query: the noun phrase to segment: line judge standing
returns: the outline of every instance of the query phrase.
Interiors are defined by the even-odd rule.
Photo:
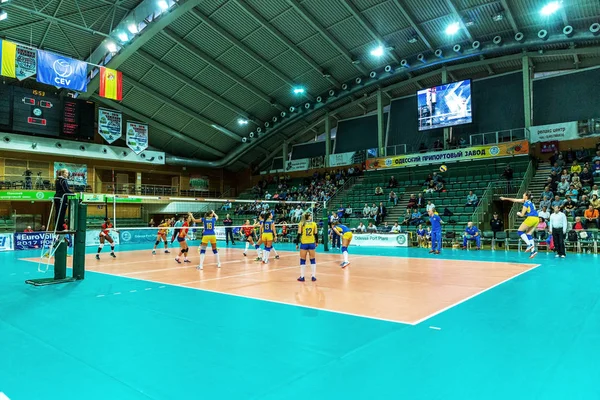
[[[549,231],[552,235],[554,243],[554,246],[557,252],[555,257],[566,258],[565,243],[565,238],[567,231],[567,219],[565,214],[561,211],[560,207],[554,207],[554,213],[550,216]]]
[[[54,226],[56,231],[60,231],[64,230],[63,225],[68,205],[68,198],[67,194],[74,194],[70,189],[68,182],[69,172],[68,170],[63,168],[57,172],[57,178],[55,182],[54,208],[56,217]]]

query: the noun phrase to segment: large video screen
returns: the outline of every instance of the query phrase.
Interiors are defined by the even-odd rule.
[[[419,131],[441,128],[472,123],[471,88],[471,80],[464,80],[417,91]]]

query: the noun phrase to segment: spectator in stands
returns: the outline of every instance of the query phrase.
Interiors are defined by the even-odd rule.
[[[345,215],[346,210],[342,204],[341,203],[337,211],[337,216],[339,221],[342,222]]]
[[[586,229],[597,228],[595,229],[600,229],[600,226],[599,211],[593,208],[594,207],[590,204],[588,208],[585,212],[584,214],[585,222]]]
[[[365,203],[363,210],[363,218],[368,219],[370,216],[371,210],[367,203]]]
[[[478,203],[478,198],[476,194],[471,190],[470,192],[469,190],[469,194],[467,197],[467,201],[465,205],[466,206],[476,207]]]
[[[557,187],[557,192],[560,196],[564,196],[569,188],[570,186],[569,182],[566,177],[562,176],[561,175],[561,180]]]
[[[400,223],[403,225],[409,225],[410,222],[412,218],[411,209],[407,208],[406,213],[402,222]]]
[[[540,200],[541,201],[546,197],[550,199],[554,198],[554,194],[551,189],[549,185],[547,185],[546,187],[545,185],[544,191],[541,193]]]
[[[503,220],[499,218],[498,212],[494,212],[491,221],[490,220],[491,229],[493,233],[493,238],[497,240],[497,234],[498,232],[502,232],[504,229],[504,224]]]
[[[272,196],[267,190],[265,193],[264,199],[265,197],[265,200],[269,200],[273,197]]]
[[[389,195],[389,203],[392,203],[394,207],[395,205],[396,207],[398,200],[398,198],[395,192],[393,191],[391,191]]]
[[[394,188],[398,187],[398,183],[395,177],[393,176],[391,176],[389,180],[388,187],[389,188]]]
[[[563,169],[559,177],[562,181],[563,178],[567,180],[567,182],[570,182],[571,178],[571,176],[567,169]]]
[[[400,228],[400,224],[399,226],[398,222],[395,222],[393,226],[391,227],[390,232],[393,233],[400,233],[401,229]]]
[[[350,166],[347,171],[347,175],[349,176],[353,176],[355,172],[354,167],[352,166]]]
[[[379,196],[380,195],[384,195],[384,191],[383,191],[382,187],[379,186],[375,188],[375,195]]]
[[[359,224],[356,229],[355,231],[358,233],[364,233],[366,232],[366,228],[363,222],[359,222]]]
[[[379,227],[379,231],[381,231],[383,233],[390,233],[391,228],[386,221],[385,223],[384,221],[384,225]]]
[[[556,193],[556,191],[557,185],[560,180],[560,176],[555,172],[551,172],[551,173],[548,179],[547,180],[547,185],[550,185],[551,188],[554,193]]]
[[[156,226],[155,222],[153,218],[151,218],[148,224],[148,227],[154,227]]]
[[[296,222],[294,223],[300,222],[300,221],[303,211],[300,205],[298,205],[296,209],[295,211],[294,209],[294,213],[293,217],[292,222]]]
[[[423,223],[422,215],[419,210],[415,208],[412,213],[411,215],[410,224],[413,225],[418,225]]]
[[[596,154],[592,160],[592,163],[596,163],[596,161],[600,161],[600,150],[599,150],[595,152],[597,153]]]
[[[596,160],[592,166],[592,175],[595,177],[600,177],[600,160]]]
[[[436,183],[432,180],[430,180],[426,189],[425,190],[426,193],[433,193],[436,189]]]
[[[464,137],[460,137],[459,142],[459,147],[465,147],[467,146],[467,142],[465,138]]]
[[[353,217],[353,210],[350,203],[349,203],[345,209],[345,218],[348,219]]]
[[[426,143],[421,142],[419,146],[418,151],[420,153],[426,153],[428,150],[426,145],[424,144]]]
[[[585,211],[589,206],[591,204],[589,199],[587,195],[582,195],[580,200],[577,205],[578,205],[578,213],[579,215],[583,215]]]
[[[571,166],[570,171],[571,174],[577,173],[578,174],[582,172],[582,169],[577,160],[574,160]]]
[[[571,198],[567,196],[567,200],[564,204],[563,207],[565,214],[569,215],[574,218],[575,218],[575,212],[577,208],[577,206],[575,202],[573,202]]]
[[[552,201],[551,202],[551,197],[546,196],[545,195],[543,199],[540,203],[539,207],[541,210],[544,206],[545,207],[550,210]]]
[[[440,193],[445,191],[445,189],[444,184],[442,180],[440,180],[436,183],[435,190],[436,192],[440,192]]]
[[[558,154],[558,156],[556,160],[555,161],[556,163],[561,169],[564,168],[565,164],[566,164],[564,158],[562,154]]]
[[[455,149],[458,147],[458,143],[457,139],[453,134],[451,137],[446,140],[449,149]]]
[[[580,149],[576,151],[576,160],[580,163],[581,163],[585,162],[589,155],[587,150],[582,147]]]
[[[30,233],[34,232],[32,228],[30,227],[32,226],[27,226],[25,230],[22,232],[26,233]]]
[[[538,213],[538,216],[546,221],[548,221],[550,217],[551,213],[547,210],[549,209],[548,207],[544,205]]]
[[[387,215],[387,209],[383,204],[383,202],[380,202],[378,207],[377,212],[378,223],[382,223]]]
[[[432,145],[434,151],[439,151],[443,150],[444,145],[440,139],[438,139],[433,143],[433,147]]]
[[[502,176],[507,182],[507,193],[511,193],[512,191],[512,184],[514,173],[512,169],[509,164],[507,164],[502,174]]]
[[[589,169],[589,168],[585,167],[579,175],[579,179],[583,187],[589,187],[593,186],[594,182],[594,179],[592,174]]]
[[[555,195],[554,201],[552,201],[552,208],[558,207],[561,209],[562,209],[564,204],[564,200],[561,199],[559,195]]]
[[[370,221],[366,229],[367,231],[367,233],[377,233],[377,226],[371,221]]]
[[[570,197],[576,204],[577,202],[577,200],[579,196],[579,192],[578,191],[575,187],[575,185],[571,184],[565,195],[568,199]]]
[[[425,208],[426,203],[422,193],[419,193],[417,199],[416,207],[420,209]]]
[[[411,194],[408,202],[407,207],[411,209],[416,207],[417,202],[417,198],[416,198],[415,194]]]
[[[600,210],[600,197],[598,194],[594,194],[593,196],[592,194],[592,200],[591,198],[590,203],[594,208],[595,209]]]
[[[440,181],[444,181],[441,175],[436,172],[433,172],[433,178],[432,178],[435,183],[438,183]]]
[[[467,249],[467,241],[476,241],[476,249],[479,250],[481,249],[481,238],[479,230],[476,226],[473,225],[473,222],[469,221],[463,235],[463,242],[462,249],[465,250]]]
[[[571,183],[578,192],[580,195],[582,192],[583,186],[581,183],[579,176],[577,174],[573,174],[575,175],[572,177]]]
[[[551,172],[555,172],[557,174],[561,174],[559,173],[563,170],[562,169],[558,164],[557,162],[554,162],[553,166],[551,168]]]
[[[582,221],[581,222],[581,217],[575,217],[575,221],[573,225],[572,229],[577,231],[582,230],[586,229],[585,228]]]
[[[539,221],[536,230],[534,234],[536,239],[543,240],[545,240],[547,236],[547,221],[545,218],[541,217],[540,216]]]
[[[338,222],[339,218],[338,219],[338,214],[334,211],[332,211],[330,217],[329,215],[328,221],[330,226],[333,224]]]
[[[551,235],[552,233],[555,248],[557,253],[556,256],[557,257],[565,258],[565,238],[567,231],[567,219],[565,215],[561,210],[560,207],[554,207],[554,213],[550,216],[549,231]]]
[[[377,220],[378,212],[378,208],[375,203],[373,203],[370,209],[370,218]]]
[[[426,207],[426,211],[429,212],[430,210],[435,208],[435,204],[430,200],[428,200],[427,203]]]
[[[41,232],[46,232],[47,229],[45,225],[42,225],[40,229]]]

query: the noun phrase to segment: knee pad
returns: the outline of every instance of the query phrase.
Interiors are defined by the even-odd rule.
[[[310,259],[310,264],[316,264],[316,260],[317,259],[314,258]]]
[[[305,265],[306,264],[306,260],[305,259],[301,259],[300,261],[300,265]]]
[[[517,235],[521,236],[521,235],[525,233],[526,232],[524,232],[520,230],[518,230],[517,233]]]
[[[161,241],[157,241],[156,240],[155,245],[158,245],[160,242]]]
[[[259,250],[258,249],[261,247],[259,245],[255,244],[255,249]]]
[[[218,254],[218,250],[216,249],[214,249],[212,250],[213,254]]]
[[[341,251],[343,252],[347,252],[348,250],[349,249],[345,246],[342,246]]]
[[[104,244],[100,243],[102,244],[99,244],[98,248],[99,246],[99,249],[102,249],[104,246]]]
[[[206,252],[206,250],[205,249],[201,249],[200,252],[200,254],[205,254]]]

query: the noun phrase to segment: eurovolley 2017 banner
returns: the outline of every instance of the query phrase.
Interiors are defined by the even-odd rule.
[[[86,164],[77,164],[58,162],[54,162],[54,176],[57,176],[57,172],[62,169],[67,169],[69,172],[69,176],[68,183],[73,186],[78,185],[87,185],[87,176],[88,172]]]
[[[85,62],[62,56],[42,50],[37,50],[37,74],[36,78],[38,82],[43,83],[57,87],[61,87],[81,92],[85,92],[87,88],[87,63]]]
[[[387,157],[373,158],[366,161],[367,170],[373,170],[416,166],[428,164],[437,164],[453,162],[495,158],[508,157],[518,155],[525,155],[529,153],[529,142],[525,140],[515,142],[487,145],[476,146],[467,148],[426,153]]]
[[[135,154],[139,154],[148,148],[148,125],[135,122],[128,121],[126,129],[126,141],[127,145]]]
[[[122,113],[117,111],[100,108],[98,110],[98,133],[107,143],[111,144],[115,141],[121,138],[122,134]]]

